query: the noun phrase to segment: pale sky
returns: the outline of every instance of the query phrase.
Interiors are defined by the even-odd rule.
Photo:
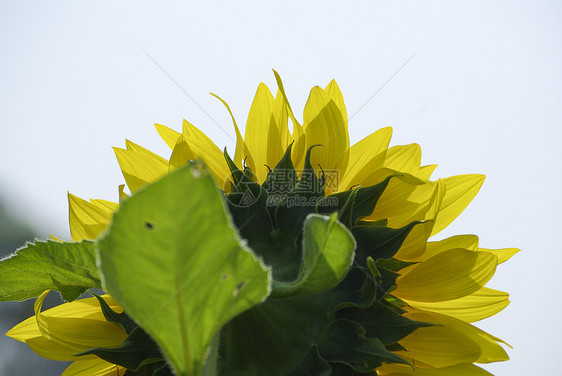
[[[169,151],[152,126],[157,122],[179,130],[184,118],[201,128],[220,148],[227,146],[232,152],[234,133],[227,111],[209,92],[215,92],[229,103],[239,124],[243,125],[257,85],[262,81],[275,89],[272,67],[280,73],[295,113],[300,114],[312,85],[326,85],[335,77],[343,93],[351,119],[349,127],[353,143],[384,126],[394,127],[393,145],[420,143],[425,164],[439,163],[434,178],[466,173],[484,173],[488,177],[478,197],[454,223],[436,238],[471,233],[479,235],[482,248],[520,247],[522,252],[500,267],[489,286],[511,292],[512,305],[495,317],[476,324],[513,345],[511,361],[483,366],[496,375],[559,375],[559,341],[562,331],[558,314],[562,307],[558,294],[562,253],[555,241],[560,222],[557,215],[562,209],[558,196],[561,183],[560,125],[562,121],[562,3],[554,1],[339,1],[212,1],[187,4],[177,1],[128,1],[117,4],[107,1],[0,1],[0,191],[14,213],[38,227],[45,238],[51,233],[69,239],[66,191],[84,198],[100,198],[117,201],[117,186],[124,182],[111,147],[123,147],[125,137],[168,158]],[[399,67],[416,54],[397,74]]]

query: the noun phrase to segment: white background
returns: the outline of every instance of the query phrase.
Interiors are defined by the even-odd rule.
[[[488,177],[478,197],[440,237],[464,233],[476,233],[484,248],[519,247],[524,250],[499,268],[490,286],[511,292],[512,305],[495,317],[478,325],[512,344],[511,361],[484,367],[497,375],[559,375],[559,339],[562,333],[559,317],[562,254],[555,239],[560,226],[560,126],[562,119],[562,3],[554,1],[391,1],[322,1],[126,2],[88,2],[0,1],[0,190],[13,212],[37,226],[45,238],[50,232],[68,240],[66,191],[84,198],[101,198],[117,201],[117,185],[124,182],[110,146],[124,146],[125,137],[167,157],[170,153],[151,125],[157,121],[179,130],[184,117],[201,128],[221,147],[228,146],[232,152],[234,133],[227,111],[207,93],[214,92],[227,100],[242,126],[257,86],[262,81],[275,88],[272,67],[280,72],[295,112],[300,115],[311,87],[336,79],[344,94],[351,119],[350,132],[353,143],[385,125],[394,127],[393,145],[417,142],[422,146],[424,163],[440,163],[434,178],[466,173],[484,173]],[[416,55],[365,105],[366,101],[417,51]],[[148,56],[152,57],[188,94],[183,93]]]

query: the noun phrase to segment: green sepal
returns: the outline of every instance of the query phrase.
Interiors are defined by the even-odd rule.
[[[387,187],[389,182],[395,175],[387,177],[383,182],[367,187],[359,187],[346,191],[333,194],[320,201],[318,207],[318,211],[322,213],[341,211],[348,203],[351,196],[356,195],[355,199],[352,202],[352,207],[345,210],[350,211],[350,221],[352,226],[355,226],[359,220],[370,215],[373,211],[379,199]],[[337,204],[330,205],[328,198],[337,198]]]
[[[298,180],[297,174],[294,168],[291,157],[293,141],[286,150],[282,158],[274,168],[268,175],[263,185],[264,188],[268,193],[267,209],[272,220],[274,228],[278,228],[275,222],[275,213],[279,205],[283,203],[288,194],[293,190]]]
[[[275,222],[278,230],[282,235],[282,240],[289,244],[295,244],[302,230],[302,225],[308,214],[317,212],[316,207],[319,199],[324,196],[324,188],[311,165],[310,158],[311,152],[313,148],[320,145],[311,145],[306,154],[304,166],[301,177],[290,192],[282,198],[275,212]]]
[[[269,193],[270,197],[278,195],[282,197],[286,195],[293,190],[298,180],[291,158],[291,154],[293,143],[293,141],[287,148],[282,158],[268,175],[263,185],[264,189]]]
[[[378,375],[375,370],[373,370],[369,372],[356,372],[350,367],[344,364],[340,363],[330,363],[330,364],[332,371],[331,376],[378,376]]]
[[[368,221],[358,220],[356,224],[356,226],[371,227],[383,227],[387,226],[388,222],[388,219],[379,219],[381,220],[373,221]]]
[[[348,229],[337,220],[337,213],[329,217],[317,214],[310,214],[304,222],[303,231],[302,264],[297,279],[292,282],[273,281],[271,297],[280,297],[316,294],[336,286],[346,275],[353,261],[356,243]]]
[[[396,286],[396,280],[399,276],[399,274],[382,268],[378,268],[378,273],[379,271],[381,277],[377,280],[376,287],[377,287],[376,292],[376,299],[379,300],[386,296],[388,294],[395,290]]]
[[[403,347],[403,346],[398,343],[395,343],[391,344],[385,345],[385,348],[389,351],[407,351],[407,349]]]
[[[76,354],[76,356],[95,355],[108,362],[122,366],[129,370],[136,371],[146,365],[162,361],[163,357],[156,342],[141,328],[137,326],[123,342],[120,346],[113,348],[95,348]]]
[[[340,221],[345,224],[348,229],[351,229],[354,224],[354,207],[355,201],[359,190],[358,188],[352,190],[343,206],[338,212],[338,216]]]
[[[46,290],[51,289],[58,291],[65,301],[73,301],[90,288],[97,288],[101,287],[100,277],[97,269],[94,243],[86,240],[73,243],[48,240],[29,243],[10,257],[0,261],[0,301],[7,301],[11,300],[20,301],[36,297]]]
[[[377,280],[381,279],[383,277],[382,276],[377,267],[375,260],[370,256],[368,256],[367,259],[367,266],[373,277]]]
[[[367,259],[367,267],[371,274],[374,282],[376,286],[376,291],[375,296],[376,300],[380,300],[387,296],[387,295],[396,288],[396,280],[400,274],[390,271],[378,266],[376,261],[369,257]]]
[[[388,271],[397,272],[407,267],[418,263],[416,262],[410,262],[399,260],[395,258],[391,258],[389,259],[379,259],[375,261],[377,267],[379,267],[388,270]]]
[[[324,359],[330,362],[337,362],[345,364],[357,372],[369,372],[384,363],[395,363],[410,364],[402,358],[389,352],[378,338],[366,338],[366,332],[364,328],[357,323],[345,320],[336,320],[330,327],[325,339],[319,346],[319,352]]]
[[[100,296],[91,291],[89,293],[95,297],[98,301],[100,305],[103,314],[106,320],[120,327],[126,334],[130,334],[138,325],[124,313],[118,313],[111,309],[105,300]]]
[[[418,328],[422,327],[433,326],[433,325],[417,321],[411,320],[397,313],[379,302],[375,302],[372,306],[366,309],[354,308],[350,308],[343,310],[337,312],[337,317],[359,323],[365,330],[365,336],[373,338],[377,338],[385,345],[391,344],[404,338]]]
[[[391,294],[386,294],[380,302],[384,302],[386,306],[398,313],[401,314],[407,312],[401,307],[408,307],[409,305],[405,302],[402,300]]]
[[[318,344],[332,319],[328,313],[331,302],[329,291],[318,295],[296,296],[279,299],[268,299],[263,303],[234,318],[223,328],[219,356],[219,376],[240,376],[286,375],[292,372],[298,372],[297,366],[302,362],[311,347]]]
[[[127,370],[123,376],[174,376],[174,375],[169,365],[164,361],[160,361],[145,365],[135,371],[131,370]]]
[[[231,191],[226,198],[226,202],[234,223],[238,229],[242,237],[251,241],[257,238],[258,239],[268,236],[273,229],[271,218],[267,208],[268,200],[268,194],[266,190],[252,179],[253,173],[248,167],[244,172],[240,171],[231,159],[225,148],[224,155],[231,172],[234,183]]]
[[[226,147],[224,148],[223,154],[227,163],[227,165],[230,169],[233,180],[233,185],[235,186],[245,179],[246,176],[245,177],[245,172],[240,171],[239,169],[234,162],[233,162],[228,153]]]
[[[374,259],[388,259],[393,257],[400,248],[402,244],[414,226],[422,222],[413,222],[403,227],[398,229],[386,227],[357,226],[352,229],[353,235],[357,242],[356,261],[359,265],[366,266],[366,259],[370,256]]]
[[[318,147],[324,147],[320,144],[316,144],[309,147],[306,153],[303,171],[301,176],[298,182],[297,182],[293,191],[298,194],[300,193],[305,195],[307,197],[324,197],[324,187],[320,179],[317,178],[316,172],[311,164],[311,153],[313,148]]]
[[[330,307],[330,312],[331,312],[350,307],[357,307],[366,308],[370,306],[375,299],[376,293],[376,284],[372,276],[362,267],[352,266],[344,280],[336,287],[329,291],[330,298],[333,303]]]
[[[313,346],[309,351],[306,356],[287,376],[301,376],[305,375],[318,376],[332,376],[332,371],[329,363],[324,360],[319,354],[317,346]]]

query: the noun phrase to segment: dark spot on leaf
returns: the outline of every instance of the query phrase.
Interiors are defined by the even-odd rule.
[[[224,274],[221,276],[221,280],[224,281],[228,278],[228,275]]]
[[[145,222],[145,226],[148,230],[152,230],[154,228],[154,224],[152,222],[148,221]]]
[[[238,295],[243,288],[247,285],[247,281],[242,281],[242,282],[238,284],[233,292],[233,295],[236,296]]]

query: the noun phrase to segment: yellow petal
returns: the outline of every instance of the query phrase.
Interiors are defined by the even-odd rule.
[[[104,231],[111,220],[114,211],[118,206],[118,204],[103,200],[92,200],[88,202],[78,197],[68,193],[69,209],[69,221],[71,233],[71,237],[73,241],[79,241],[85,239],[94,240]]]
[[[194,155],[198,158],[203,159],[209,169],[219,185],[220,188],[230,175],[230,173],[224,155],[220,150],[206,135],[193,125],[184,120],[183,127],[183,136]]]
[[[144,152],[114,148],[114,151],[126,182],[132,194],[133,193],[148,183],[153,182],[169,172],[169,166],[167,162],[162,162],[162,160]]]
[[[416,176],[419,170],[421,161],[421,147],[417,144],[411,144],[409,145],[405,145],[395,146],[389,149],[388,150],[385,162],[384,167],[398,171]]]
[[[325,92],[330,100],[331,99],[337,106],[341,114],[346,130],[348,129],[348,117],[346,107],[344,101],[343,96],[340,89],[335,80],[332,80],[326,88]]]
[[[31,338],[40,337],[41,333],[37,325],[36,320],[34,316],[33,316],[19,323],[7,332],[6,335],[7,336],[17,340],[21,342],[25,342],[27,340]]]
[[[178,138],[176,144],[173,148],[173,150],[169,161],[170,169],[177,168],[186,164],[191,160],[195,160],[197,158],[191,149],[188,144],[185,136],[182,133]]]
[[[127,140],[126,141],[126,146],[127,150],[130,150],[144,153],[158,160],[159,160],[160,163],[164,164],[168,164],[168,161],[160,156],[141,146],[132,142],[133,141]]]
[[[417,308],[447,315],[468,322],[475,322],[492,316],[498,313],[509,305],[509,293],[484,287],[475,292],[457,299],[435,302],[425,302],[404,300],[409,304]]]
[[[122,201],[129,197],[124,191],[125,185],[123,184],[119,185],[118,187],[119,203],[124,202]]]
[[[287,98],[282,81],[278,73],[274,70],[273,70],[279,90],[282,94],[284,100],[288,115],[291,120],[293,124],[293,131],[291,137],[291,139],[294,143],[291,154],[291,158],[294,166],[297,171],[302,170],[304,163],[304,159],[306,143],[306,137],[302,127],[295,117]]]
[[[278,131],[273,112],[275,100],[268,87],[264,84],[260,82],[251,107],[247,120],[245,134],[245,142],[251,152],[256,168],[252,168],[258,177],[259,182],[264,181],[267,170],[264,165],[273,165],[277,161],[268,160],[268,150],[271,146],[273,152],[277,155],[281,149]]]
[[[50,234],[49,238],[52,240],[60,242],[63,242],[63,240],[55,236],[51,233]]]
[[[291,136],[294,143],[291,152],[291,159],[299,177],[300,178],[304,164],[305,159],[306,145],[306,136],[302,127],[292,116],[293,127],[293,131]]]
[[[342,137],[345,137],[345,143],[347,146],[345,153],[342,156],[336,166],[336,170],[343,176],[347,170],[349,159],[350,150],[349,147],[350,144],[348,128],[348,120],[346,107],[344,101],[343,96],[340,89],[335,80],[332,80],[329,84],[324,91],[328,98],[334,102],[338,108],[341,115],[345,132],[342,131]]]
[[[5,334],[7,336],[13,338],[28,345],[34,352],[42,357],[53,360],[62,361],[73,361],[79,359],[79,357],[74,356],[75,352],[59,345],[51,341],[42,335],[37,324],[36,316],[32,316],[17,325]],[[88,358],[95,358],[91,354]]]
[[[154,124],[157,130],[157,131],[166,144],[172,149],[174,148],[181,133],[177,132],[166,126],[161,124]]]
[[[509,358],[504,349],[487,333],[465,322],[446,315],[430,312],[418,311],[414,311],[403,315],[411,320],[424,322],[436,325],[441,325],[453,329],[469,338],[477,344],[480,348],[480,355],[476,361],[479,363],[486,363],[509,360]]]
[[[382,167],[386,158],[387,151],[385,150],[376,155],[358,169],[355,169],[356,164],[349,163],[348,165],[349,169],[353,169],[353,171],[346,170],[346,171],[341,182],[339,192],[351,189],[355,186],[362,185],[366,187],[374,185],[383,181],[387,177],[393,175],[400,175],[400,173],[396,171],[383,168]]]
[[[120,345],[127,336],[119,327],[105,320],[99,307],[95,308],[88,304],[80,304],[80,300],[74,302],[63,304],[56,314],[52,311],[47,314],[41,313],[41,308],[44,300],[49,291],[45,291],[36,301],[34,307],[37,324],[42,335],[52,342],[70,351],[77,353],[96,347],[115,347]],[[79,311],[83,315],[76,317]],[[84,315],[85,311],[89,313]]]
[[[421,223],[413,227],[409,234],[407,236],[400,248],[394,257],[400,260],[407,261],[415,260],[425,253],[427,241],[433,225],[430,221],[425,223]]]
[[[113,213],[119,206],[119,204],[110,201],[99,199],[92,199],[91,198],[90,203],[97,207],[102,207]]]
[[[25,342],[33,352],[44,358],[59,361],[70,361],[92,359],[97,357],[94,355],[89,355],[82,357],[85,359],[81,359],[81,357],[74,356],[75,352],[73,351],[58,345],[55,343],[40,335],[40,336],[28,339]]]
[[[459,235],[447,238],[440,241],[432,242],[428,242],[425,253],[418,258],[409,260],[418,262],[425,261],[434,256],[440,253],[451,249],[460,248],[475,251],[478,249],[479,240],[476,235]]]
[[[101,359],[96,357],[95,359],[86,360],[82,361],[76,361],[66,368],[62,375],[63,376],[121,376],[125,374],[126,370],[125,368],[105,361]]]
[[[446,367],[425,369],[421,368],[413,369],[407,365],[393,364],[387,364],[376,370],[382,370],[380,374],[387,376],[406,376],[410,375],[421,376],[493,376],[492,374],[472,364],[463,363],[457,365]]]
[[[467,175],[460,175],[442,179],[445,184],[446,190],[442,205],[433,230],[432,235],[436,234],[450,224],[469,204],[478,192],[484,181],[485,177],[484,175],[472,174]]]
[[[494,274],[497,263],[497,257],[491,253],[485,252],[475,252],[462,249],[453,249],[441,253],[411,268],[408,273],[401,276],[397,279],[397,289],[392,293],[400,298],[415,301],[435,302],[456,299],[474,293],[485,285]]]
[[[432,174],[437,166],[436,164],[431,164],[433,165],[428,165],[420,167],[416,176],[421,179],[425,180],[429,180]]]
[[[417,220],[425,219],[426,222],[416,225],[408,235],[395,256],[398,259],[406,261],[412,261],[418,259],[426,252],[427,242],[432,230],[434,223],[434,219],[437,215],[444,193],[443,183],[439,180],[435,185],[433,193],[427,205],[428,206],[423,206],[417,211],[421,210],[420,214],[424,213],[424,217]]]
[[[433,183],[428,183],[419,184],[419,180],[411,180],[415,177],[409,177],[405,175],[391,179],[387,187],[379,199],[373,213],[367,218],[371,220],[388,219],[388,227],[398,228],[406,225],[413,221],[426,219],[426,215],[430,207],[431,200],[434,195],[436,187]],[[394,170],[394,174],[399,173]]]
[[[347,190],[351,184],[362,184],[361,177],[359,173],[365,166],[370,165],[369,170],[365,170],[362,174],[364,178],[368,171],[373,171],[378,167],[382,167],[383,163],[386,158],[386,154],[380,154],[387,150],[392,134],[392,128],[387,127],[378,130],[355,144],[350,148],[349,161],[348,167],[342,181],[342,190]],[[379,161],[373,165],[373,160],[379,155]]]
[[[51,340],[49,335],[44,337],[42,329],[38,325],[38,319],[35,315],[16,325],[6,335],[19,341],[24,342],[35,352],[43,357],[54,360],[66,361],[91,359],[98,358],[93,355],[78,357],[72,356],[77,353],[76,347],[61,346],[61,344]],[[105,322],[104,328],[111,326],[111,331],[117,333],[118,341],[122,341],[125,336],[120,329],[115,331],[116,326],[107,322],[102,314],[99,304],[95,298],[82,299],[60,305],[40,313],[41,322],[49,324],[54,320],[71,320],[67,323],[72,323],[82,319],[85,326],[92,322]],[[102,296],[111,308],[118,313],[122,312],[122,308],[108,295]],[[48,292],[46,290],[37,300],[35,304],[36,313],[40,311],[42,303]],[[110,341],[111,345],[117,341]],[[94,332],[93,337],[98,336]],[[53,328],[48,328],[48,330],[53,330]]]
[[[396,354],[405,358],[413,359],[416,366],[422,367],[421,363],[430,367],[445,367],[465,363],[472,363],[478,359],[481,353],[480,346],[467,336],[449,327],[441,326],[419,328],[398,342],[408,351],[397,351]]]
[[[315,148],[312,152],[311,159],[312,164],[316,169],[319,164],[324,170],[330,170],[339,169],[339,174],[344,175],[347,167],[349,156],[346,152],[349,148],[349,140],[346,127],[345,127],[341,113],[336,104],[331,100],[327,96],[321,88],[316,87],[312,89],[304,110],[304,130],[306,138],[307,149],[316,144],[322,145],[322,147]]]
[[[281,149],[281,156],[285,151],[291,142],[291,134],[288,128],[288,114],[287,107],[284,96],[280,89],[278,89],[275,99],[273,111],[274,119],[277,126],[279,137]]]
[[[239,169],[243,169],[243,165],[242,161],[244,160],[249,167],[254,171],[255,164],[252,156],[248,147],[241,134],[238,126],[230,108],[226,101],[225,101],[214,93],[210,94],[218,99],[219,99],[226,108],[230,115],[235,129],[236,137],[236,146],[235,153],[233,161],[237,165]]]
[[[514,255],[519,252],[520,252],[520,249],[514,248],[495,249],[491,249],[479,248],[478,251],[489,252],[495,254],[498,258],[498,264],[500,264],[508,260]]]

